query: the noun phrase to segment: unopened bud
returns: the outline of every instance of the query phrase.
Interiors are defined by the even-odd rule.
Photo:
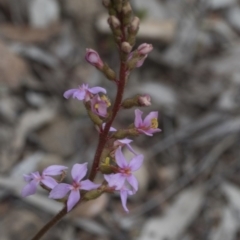
[[[121,39],[122,33],[120,28],[121,24],[119,20],[116,16],[113,15],[108,18],[108,22],[115,38],[116,43],[117,42],[120,41],[117,39]]]
[[[106,64],[105,64],[102,70],[102,71],[107,78],[112,81],[115,81],[116,79],[116,73]]]
[[[137,51],[133,51],[135,52],[130,53],[128,59],[127,65],[129,70],[136,68],[138,68],[142,66],[144,62],[148,55],[139,56]]]
[[[152,51],[153,49],[153,48],[152,44],[150,44],[144,43],[140,45],[137,49],[138,53],[141,55],[146,55]]]
[[[128,2],[123,6],[122,10],[123,14],[123,25],[126,26],[130,24],[131,22],[132,14],[132,10],[131,6],[129,2]]]
[[[99,55],[95,50],[91,49],[86,49],[85,60],[92,65],[99,69],[102,69],[104,65]]]
[[[139,131],[138,133],[137,129],[133,128],[129,129],[125,129],[119,130],[113,134],[113,137],[117,139],[121,139],[125,138],[129,136],[135,136],[139,135]]]
[[[135,16],[132,21],[129,29],[129,32],[132,33],[136,34],[139,28],[140,20],[139,18]]]
[[[114,0],[114,8],[119,12],[123,11],[122,10],[123,0]]]
[[[139,98],[140,95],[137,95],[132,98],[128,98],[123,101],[121,105],[122,108],[127,109],[137,106],[139,106],[138,102]]]
[[[126,5],[125,3],[122,9],[122,11],[124,15],[128,15],[132,13],[132,8],[129,2],[126,2]]]
[[[125,53],[130,53],[132,49],[132,46],[127,42],[123,42],[121,46],[121,50]]]
[[[103,7],[104,6],[107,8],[111,6],[111,0],[102,0]]]
[[[94,113],[93,113],[91,109],[87,109],[88,114],[93,123],[99,127],[101,127],[103,122],[99,117],[99,116]]]
[[[89,191],[84,195],[84,199],[87,200],[92,200],[97,198],[100,197],[103,192],[101,189],[96,189]]]
[[[147,94],[139,96],[138,101],[140,106],[150,106],[151,104],[151,99],[150,95]]]
[[[111,27],[111,28],[115,29],[119,28],[121,24],[118,18],[114,16],[110,16],[108,19],[108,22]]]
[[[147,94],[143,95],[139,95],[139,94],[137,95],[132,98],[128,98],[123,101],[121,105],[123,108],[128,109],[133,107],[137,107],[150,106],[151,104],[151,97]]]

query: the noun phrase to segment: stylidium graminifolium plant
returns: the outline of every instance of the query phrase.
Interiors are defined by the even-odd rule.
[[[118,74],[103,62],[97,51],[87,48],[85,57],[86,61],[104,74],[107,79],[111,81],[117,87],[117,93],[113,105],[108,97],[106,89],[99,86],[90,86],[86,83],[75,88],[65,91],[63,95],[66,99],[73,98],[83,102],[90,119],[96,128],[96,133],[99,139],[93,162],[89,169],[89,173],[87,176],[88,168],[88,163],[78,163],[74,164],[71,170],[72,181],[68,183],[63,182],[67,170],[67,166],[55,165],[47,167],[42,173],[34,172],[24,176],[24,179],[27,183],[21,193],[23,197],[35,194],[39,185],[49,192],[49,198],[61,200],[64,204],[63,209],[46,224],[31,240],[38,240],[58,221],[76,206],[82,202],[95,199],[104,193],[110,193],[119,192],[123,208],[128,213],[127,201],[128,195],[134,195],[138,190],[138,182],[133,173],[143,166],[144,156],[135,152],[131,145],[132,139],[130,138],[143,134],[150,136],[161,131],[158,127],[158,111],[151,112],[143,118],[143,112],[135,108],[135,118],[132,124],[124,129],[116,129],[112,126],[117,115],[120,110],[147,106],[151,106],[151,97],[147,94],[134,96],[131,98],[123,99],[123,94],[129,78],[131,71],[142,66],[146,58],[153,48],[151,44],[143,43],[134,50],[135,41],[139,26],[140,21],[138,17],[134,16],[129,0],[103,0],[103,4],[109,13],[108,23],[112,31],[115,42],[119,53],[120,63]],[[122,152],[124,148],[133,153],[133,157],[129,162],[124,156]],[[103,182],[99,184],[94,183],[96,175],[99,172],[103,174]]]

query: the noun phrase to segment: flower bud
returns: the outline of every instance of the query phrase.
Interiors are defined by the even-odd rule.
[[[113,134],[113,137],[117,139],[121,139],[125,138],[129,136],[135,136],[139,135],[139,131],[138,133],[137,129],[133,128],[129,129],[125,129],[119,130]]]
[[[118,42],[119,42],[120,38],[121,40],[122,33],[120,28],[121,24],[119,20],[116,16],[113,15],[108,18],[108,22],[115,38],[115,41]]]
[[[101,127],[103,122],[98,115],[97,115],[92,111],[90,103],[85,103],[85,106],[89,117],[92,121],[98,128]]]
[[[122,9],[122,11],[124,15],[128,15],[132,14],[132,8],[129,2],[126,2],[126,5],[125,3]]]
[[[150,44],[144,43],[140,45],[137,49],[138,53],[141,55],[146,55],[152,51],[153,49],[153,48],[152,44]]]
[[[116,79],[116,73],[106,64],[105,64],[102,70],[102,71],[107,78],[112,81],[115,81]]]
[[[99,69],[102,69],[104,65],[99,55],[95,50],[91,49],[86,49],[85,60],[92,65]]]
[[[118,18],[114,16],[110,16],[108,19],[108,22],[111,27],[111,28],[116,29],[118,29],[119,28],[121,24]]]
[[[132,21],[129,29],[129,32],[132,33],[136,34],[139,28],[140,20],[139,18],[135,16]]]
[[[150,95],[146,94],[145,95],[139,96],[138,101],[139,105],[142,106],[150,106],[151,104],[151,99]]]
[[[111,0],[102,0],[103,7],[104,6],[107,8],[111,6]]]
[[[131,6],[129,2],[128,2],[123,6],[122,10],[123,14],[123,25],[126,26],[130,24],[131,22],[132,14],[132,10]]]
[[[100,197],[103,192],[101,189],[96,189],[89,191],[84,195],[84,199],[87,200],[92,200],[97,198]]]
[[[121,105],[121,107],[125,109],[129,109],[136,106],[139,106],[138,101],[140,95],[137,95],[132,98],[128,98],[123,101]]]
[[[127,42],[123,42],[121,46],[121,50],[125,53],[130,53],[132,49],[132,46]]]
[[[119,12],[123,11],[122,10],[122,8],[123,0],[114,0],[114,8]]]

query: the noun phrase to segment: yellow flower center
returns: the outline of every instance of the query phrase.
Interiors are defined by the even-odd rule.
[[[110,163],[110,158],[108,157],[105,158],[105,163],[103,164],[109,165]]]
[[[111,102],[110,101],[106,95],[102,95],[101,98],[105,103],[106,101],[107,107],[110,107],[111,106]]]
[[[98,103],[93,106],[95,107],[93,108],[98,109],[99,105]]]
[[[158,122],[157,118],[153,118],[152,120],[151,118],[151,128],[155,129],[158,128]]]

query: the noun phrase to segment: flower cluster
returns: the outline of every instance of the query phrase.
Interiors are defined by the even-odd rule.
[[[158,127],[158,111],[149,112],[143,119],[143,112],[137,108],[151,106],[151,98],[148,94],[132,96],[131,98],[123,99],[125,89],[129,77],[132,70],[141,67],[144,63],[148,55],[154,49],[151,44],[144,43],[135,48],[136,37],[139,27],[139,18],[133,15],[131,5],[129,0],[103,0],[103,4],[107,9],[109,13],[108,22],[118,49],[119,53],[120,66],[119,75],[104,62],[96,51],[90,48],[86,49],[85,60],[103,74],[109,80],[116,85],[117,93],[114,103],[112,104],[107,95],[107,91],[103,87],[97,86],[93,87],[86,84],[79,85],[78,87],[65,91],[63,95],[66,99],[72,98],[83,102],[87,113],[94,126],[96,127],[99,143],[88,175],[87,163],[78,163],[74,164],[71,170],[71,175],[72,179],[71,183],[64,183],[63,181],[66,174],[67,166],[53,165],[44,169],[42,173],[34,172],[24,176],[24,180],[28,183],[22,190],[22,196],[25,197],[36,193],[38,184],[47,191],[50,199],[59,199],[65,203],[65,212],[69,212],[82,200],[86,201],[94,199],[105,193],[112,193],[117,192],[120,196],[124,210],[128,213],[127,202],[127,198],[137,192],[139,187],[138,182],[134,174],[143,164],[144,156],[136,152],[130,144],[133,142],[132,138],[143,134],[149,136],[161,131]],[[112,126],[119,110],[131,109],[135,107],[135,118],[130,126],[124,129],[116,129]],[[97,173],[102,173],[102,181],[99,185],[93,182]],[[123,150],[130,151],[133,156],[129,162],[123,154]],[[53,222],[57,222],[58,215]],[[83,180],[86,175],[88,176]]]

